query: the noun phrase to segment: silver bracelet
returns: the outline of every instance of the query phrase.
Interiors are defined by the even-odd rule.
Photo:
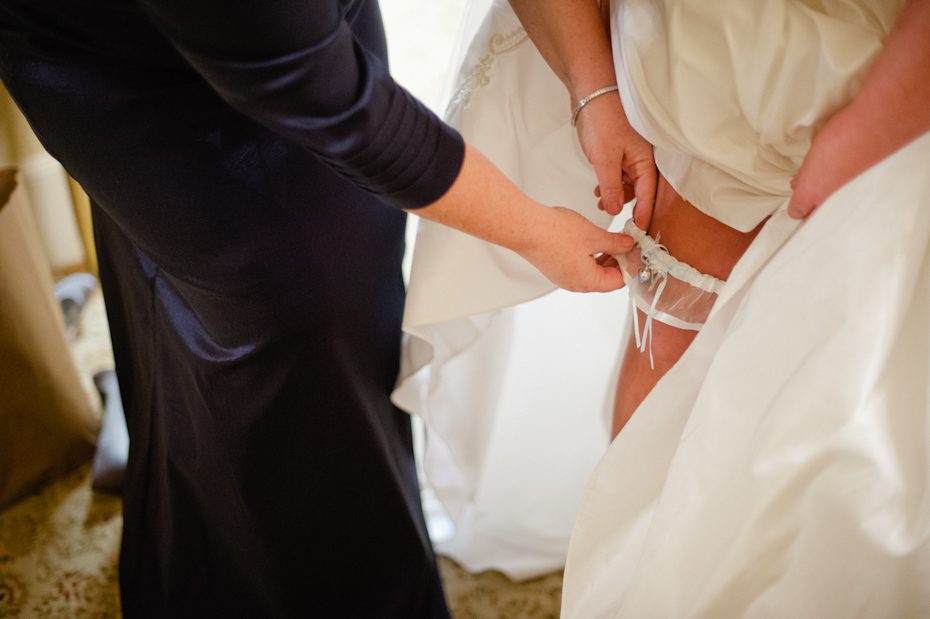
[[[576,105],[573,111],[572,116],[571,123],[573,127],[576,126],[576,122],[579,114],[583,108],[583,107],[596,98],[607,93],[618,91],[619,89],[617,85],[605,87],[597,90],[582,98]]]

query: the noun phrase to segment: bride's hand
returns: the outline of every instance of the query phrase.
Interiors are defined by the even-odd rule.
[[[930,3],[922,0],[909,0],[897,19],[894,27],[874,61],[864,82],[853,100],[829,119],[816,135],[798,173],[792,182],[793,193],[788,208],[789,215],[796,218],[806,218],[835,191],[858,175],[930,129],[930,39],[926,36],[930,25]]]
[[[596,226],[574,211],[560,207],[551,207],[544,210],[528,224],[526,246],[515,250],[530,262],[551,281],[560,287],[573,292],[609,292],[623,287],[624,283],[620,270],[615,265],[616,261],[599,260],[602,254],[609,256],[628,252],[633,246],[633,239],[625,234],[608,232]]]
[[[597,207],[612,215],[618,214],[624,205],[635,197],[637,201],[633,217],[640,229],[648,229],[656,194],[658,173],[654,161],[653,146],[635,131],[627,120],[617,93],[609,93],[590,101],[580,112],[577,126],[579,139],[584,153],[594,168],[599,183],[594,193],[600,199]]]
[[[881,159],[871,152],[865,140],[860,139],[862,128],[859,123],[851,122],[846,118],[850,111],[846,108],[836,113],[815,136],[808,152],[798,173],[791,182],[792,194],[787,211],[791,217],[800,219],[808,216],[833,193],[856,176]]]
[[[510,4],[536,47],[570,94],[573,111],[579,100],[616,82],[616,74],[608,33],[610,20],[609,3],[603,0],[600,7],[594,0],[510,0]],[[613,215],[618,214],[624,203],[635,196],[638,202],[633,215],[641,229],[648,229],[656,190],[657,176],[652,147],[628,123],[618,92],[609,92],[592,99],[580,110],[577,120],[578,136],[584,153],[595,169],[598,182],[602,209]]]

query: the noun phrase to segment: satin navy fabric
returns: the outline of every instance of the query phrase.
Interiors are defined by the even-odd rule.
[[[0,7],[0,76],[48,149],[91,195],[100,266],[131,443],[124,501],[124,533],[120,564],[122,604],[126,617],[444,617],[447,613],[419,502],[408,418],[388,401],[397,374],[403,294],[401,271],[405,214],[384,204],[414,208],[440,197],[457,175],[463,155],[462,139],[389,79],[381,21],[375,2],[277,0],[267,3],[232,1],[5,0]]]

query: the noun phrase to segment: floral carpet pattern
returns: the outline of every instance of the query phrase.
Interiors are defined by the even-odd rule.
[[[92,492],[90,488],[90,466],[85,465],[48,486],[39,493],[26,498],[0,514],[0,617],[56,618],[73,617],[115,618],[120,616],[118,590],[116,586],[121,518],[121,502],[119,498]]]

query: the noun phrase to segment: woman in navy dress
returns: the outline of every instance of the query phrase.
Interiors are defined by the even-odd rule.
[[[126,617],[441,617],[447,615],[437,568],[422,517],[408,420],[388,399],[396,377],[404,287],[400,274],[406,208],[517,250],[558,283],[577,290],[619,288],[619,274],[594,264],[592,253],[628,249],[627,237],[608,235],[564,209],[545,208],[523,196],[449,128],[392,81],[387,71],[383,31],[376,1],[282,0],[266,4],[234,0],[69,0],[5,0],[0,7],[0,76],[48,149],[91,195],[100,266],[131,442],[125,494],[120,574],[123,609]]]

